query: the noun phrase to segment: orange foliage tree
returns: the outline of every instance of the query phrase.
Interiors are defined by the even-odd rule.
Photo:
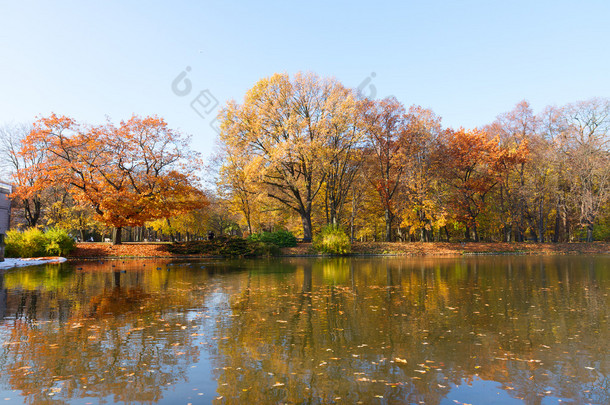
[[[122,226],[142,226],[145,222],[204,207],[207,203],[205,196],[195,185],[199,180],[194,171],[200,166],[199,156],[188,148],[189,139],[170,129],[163,119],[156,117],[133,117],[117,126],[110,123],[99,126],[89,126],[80,124],[68,117],[52,115],[35,121],[34,128],[25,139],[20,153],[24,155],[31,154],[33,149],[42,147],[47,150],[46,159],[38,165],[26,168],[21,175],[37,180],[31,185],[17,190],[23,198],[51,185],[63,185],[78,204],[92,208],[101,222],[115,228],[113,243],[120,244]]]
[[[479,241],[479,234],[476,220],[486,206],[486,197],[493,187],[500,181],[503,160],[509,156],[500,149],[497,139],[489,139],[488,133],[476,129],[469,131],[462,129],[456,130],[448,129],[441,136],[442,140],[438,149],[437,164],[452,192],[449,200],[455,216],[456,220],[464,225],[466,238]]]

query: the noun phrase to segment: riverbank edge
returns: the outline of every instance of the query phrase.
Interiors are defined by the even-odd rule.
[[[351,253],[344,257],[394,257],[398,256],[409,257],[448,257],[494,255],[605,255],[610,254],[610,242],[574,243],[493,243],[477,242],[463,243],[439,242],[358,242],[353,244]],[[218,259],[224,257],[207,255],[174,255],[167,251],[168,243],[127,243],[117,246],[106,243],[78,243],[74,252],[67,257],[69,261],[111,259]],[[331,255],[315,253],[311,244],[300,244],[296,247],[282,248],[279,257],[332,257]]]

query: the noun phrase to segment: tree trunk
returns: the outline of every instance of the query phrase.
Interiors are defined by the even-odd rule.
[[[385,228],[385,241],[387,242],[391,242],[392,240],[392,228],[393,216],[392,212],[388,209],[386,209],[384,213],[385,213],[385,223],[386,221]]]
[[[331,224],[336,227],[340,226],[339,225],[339,216],[336,208],[332,203],[329,208],[330,212],[330,224]]]
[[[588,223],[587,225],[586,232],[586,242],[593,242],[593,225],[592,223]]]
[[[30,206],[30,199],[24,199],[24,211],[25,217],[28,227],[34,227],[37,225],[41,212],[41,204],[40,200],[36,198],[32,202]]]
[[[329,211],[329,203],[328,190],[326,190],[325,195],[325,208],[326,222],[327,224],[331,224],[331,219]]]
[[[545,241],[545,220],[543,211],[543,203],[541,199],[539,202],[539,216],[538,225],[539,231],[538,229],[539,237],[539,241],[542,243],[546,242]]]
[[[476,242],[480,242],[479,234],[478,231],[476,223],[473,224],[474,241]]]
[[[114,229],[113,227],[112,238],[112,244],[115,245],[121,245],[122,243],[122,227],[115,227]]]
[[[250,235],[252,235],[253,231],[252,233],[252,228],[250,216],[246,216],[247,226],[249,234]]]
[[[523,194],[525,187],[525,182],[524,169],[525,163],[521,163],[520,172],[520,180],[519,203],[519,228],[517,237],[517,241],[521,242],[525,242],[525,218],[526,214],[525,211],[526,207],[525,199]]]
[[[356,207],[356,203],[354,195],[352,195],[352,210],[350,218],[350,242],[353,243],[354,241],[355,231],[355,227],[354,222],[355,224]]]
[[[166,218],[166,222],[168,226],[168,228],[170,235],[170,239],[172,243],[176,241],[175,240],[174,234],[171,228],[171,223],[169,218]]]
[[[555,220],[554,233],[553,237],[552,242],[555,243],[559,242],[560,224],[561,224],[560,218],[560,214],[558,209],[556,215]]]
[[[509,225],[505,225],[504,230],[504,239],[506,243],[511,242],[512,231],[512,227]]]
[[[301,216],[303,228],[303,242],[310,243],[312,240],[312,234],[311,213],[309,212],[301,212]]]

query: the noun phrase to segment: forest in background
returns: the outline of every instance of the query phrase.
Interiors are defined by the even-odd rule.
[[[610,100],[600,98],[559,106],[550,106],[536,113],[525,100],[481,129],[444,128],[440,117],[428,108],[403,105],[394,98],[370,100],[332,78],[322,78],[309,72],[295,75],[279,74],[258,81],[239,103],[231,100],[222,111],[218,150],[211,162],[202,162],[198,154],[189,149],[189,138],[169,128],[160,117],[135,117],[119,124],[87,125],[62,116],[42,117],[32,124],[6,125],[0,130],[1,162],[14,187],[12,220],[15,227],[52,227],[65,229],[80,240],[104,240],[111,237],[116,241],[194,240],[204,238],[210,233],[240,235],[286,229],[308,242],[327,225],[342,229],[354,241],[521,241],[552,242],[610,240]]]

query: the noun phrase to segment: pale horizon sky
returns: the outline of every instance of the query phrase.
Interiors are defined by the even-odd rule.
[[[334,76],[348,87],[357,87],[369,78],[379,98],[393,95],[407,106],[415,104],[430,108],[442,117],[443,126],[469,128],[485,125],[526,98],[538,112],[547,105],[560,105],[596,97],[609,97],[610,86],[608,42],[610,38],[610,3],[605,1],[475,1],[331,2],[318,1],[298,2],[276,1],[245,2],[209,1],[144,2],[14,1],[0,0],[0,124],[29,122],[53,112],[95,125],[109,117],[114,123],[131,116],[156,114],[166,119],[170,126],[193,136],[193,148],[208,156],[212,152],[217,135],[210,125],[214,115],[230,98],[241,102],[246,91],[260,79],[276,72],[312,71],[322,76]],[[190,93],[180,97],[172,91],[172,81],[189,66]],[[197,99],[199,114],[190,104]]]

